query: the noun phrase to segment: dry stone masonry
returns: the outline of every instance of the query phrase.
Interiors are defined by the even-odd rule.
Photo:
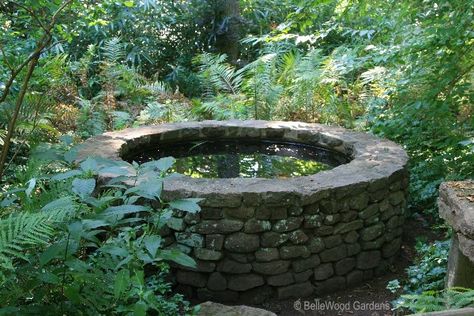
[[[440,185],[439,204],[439,213],[447,222],[453,228],[452,245],[450,249],[446,287],[457,287],[474,288],[474,279],[472,276],[474,273],[474,181],[460,181],[458,182],[445,182]]]
[[[193,257],[197,263],[197,268],[175,267],[175,281],[179,290],[203,300],[258,303],[269,297],[282,299],[322,294],[354,286],[384,272],[400,248],[408,181],[406,152],[395,143],[366,134],[335,127],[294,122],[238,121],[206,121],[150,126],[103,134],[86,142],[80,152],[81,159],[90,155],[116,159],[127,158],[127,155],[164,143],[171,142],[221,138],[225,139],[248,138],[297,142],[321,146],[347,155],[351,160],[347,164],[310,176],[281,179],[238,178],[226,179],[194,179],[187,177],[174,178],[165,183],[163,197],[169,200],[190,197],[202,197],[202,211],[197,214],[175,213],[163,233],[167,246],[178,248]]]

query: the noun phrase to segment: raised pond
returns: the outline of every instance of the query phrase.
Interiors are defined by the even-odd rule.
[[[316,174],[321,171],[328,170],[341,164],[348,162],[348,158],[340,153],[316,146],[287,142],[277,142],[270,140],[253,141],[249,140],[206,140],[191,142],[179,142],[162,146],[157,146],[127,160],[142,163],[170,156],[177,159],[172,171],[195,178],[284,178]]]
[[[175,266],[173,272],[176,289],[191,297],[203,300],[261,303],[270,297],[285,299],[292,297],[315,297],[331,292],[358,285],[385,272],[396,257],[401,244],[408,183],[407,163],[408,158],[404,150],[393,142],[367,134],[332,126],[293,122],[245,121],[206,121],[166,124],[127,129],[94,137],[85,142],[79,153],[79,160],[90,156],[99,156],[110,159],[142,162],[165,156],[175,156],[178,160],[175,169],[189,176],[169,178],[165,182],[161,198],[169,201],[182,198],[197,197],[202,198],[200,213],[194,214],[175,212],[162,232],[164,246],[183,250],[196,260],[197,268]],[[104,173],[103,178],[114,176]]]

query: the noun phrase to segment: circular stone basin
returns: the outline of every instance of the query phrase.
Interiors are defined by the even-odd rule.
[[[142,163],[170,156],[177,159],[172,171],[196,178],[284,178],[316,174],[321,171],[327,170],[349,161],[348,157],[336,151],[332,151],[322,147],[288,142],[278,142],[270,140],[203,140],[205,141],[179,142],[163,146],[159,144],[154,148],[127,159],[130,162],[134,161]]]
[[[270,180],[257,173],[250,177],[212,178],[174,177],[165,181],[162,199],[169,200],[191,197],[203,197],[201,213],[195,214],[174,213],[163,233],[166,246],[181,249],[197,260],[197,268],[175,267],[175,279],[178,290],[202,300],[260,303],[271,296],[281,299],[318,295],[358,285],[364,281],[385,272],[400,248],[408,183],[407,156],[404,150],[395,143],[366,134],[330,126],[292,122],[246,121],[204,121],[148,126],[108,133],[89,139],[79,151],[78,161],[92,155],[117,160],[131,160],[149,155],[152,160],[180,148],[175,144],[189,144],[195,142],[246,144],[290,144],[300,148],[323,148],[329,159],[344,158],[336,164],[326,163],[334,168],[303,176],[296,173],[280,177],[274,174]],[[245,150],[239,148],[238,153],[245,154]],[[324,159],[315,159],[325,164]]]

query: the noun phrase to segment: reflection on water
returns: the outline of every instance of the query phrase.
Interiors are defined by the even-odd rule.
[[[321,171],[330,169],[347,161],[345,156],[317,147],[299,144],[264,141],[251,141],[235,140],[233,141],[211,141],[191,142],[175,144],[168,144],[143,153],[131,159],[141,163],[169,156],[176,157],[176,162],[173,171],[196,178],[234,178],[238,177],[247,178],[283,178],[315,174]]]

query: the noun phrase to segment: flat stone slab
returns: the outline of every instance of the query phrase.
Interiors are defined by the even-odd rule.
[[[247,306],[243,305],[234,306],[230,306],[208,301],[200,304],[201,308],[200,313],[199,311],[198,316],[223,316],[221,315],[230,316],[277,316],[274,313],[266,310]]]
[[[451,225],[456,233],[459,240],[459,247],[463,254],[467,257],[474,263],[474,180],[469,181],[445,182],[440,185],[439,206],[439,215]]]

